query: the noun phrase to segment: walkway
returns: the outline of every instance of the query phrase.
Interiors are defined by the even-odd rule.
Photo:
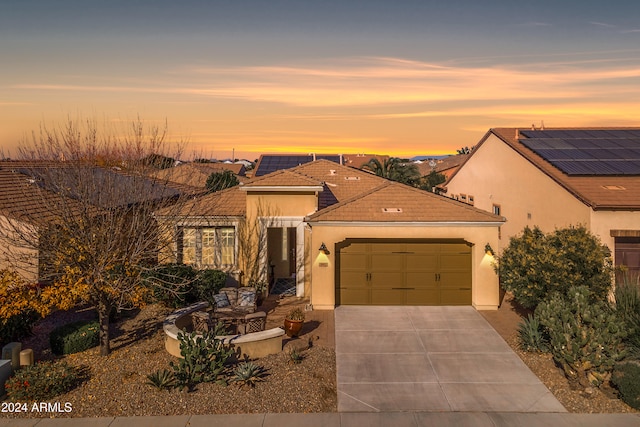
[[[487,412],[566,412],[565,408],[529,369],[479,313],[471,307],[390,307],[340,306],[335,311],[338,405],[338,412],[420,411]]]

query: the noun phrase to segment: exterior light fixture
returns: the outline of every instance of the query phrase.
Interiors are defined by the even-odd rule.
[[[485,251],[486,255],[493,256],[494,256],[494,252],[492,248],[488,242],[485,246]]]
[[[330,252],[326,246],[324,242],[322,242],[321,247],[320,245],[319,251],[324,253],[325,255],[329,255],[330,253]]]

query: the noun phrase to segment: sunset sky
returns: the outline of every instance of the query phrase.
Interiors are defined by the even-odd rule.
[[[43,122],[50,127],[77,116],[119,121],[140,118],[150,123],[167,121],[173,138],[189,139],[189,149],[208,157],[244,157],[254,160],[260,152],[375,153],[398,155],[454,153],[456,148],[474,145],[489,128],[540,125],[551,127],[580,126],[640,126],[640,1],[600,2],[541,0],[535,2],[460,0],[377,1],[290,0],[182,1],[1,0],[0,5],[0,145],[5,156],[11,156],[16,146]]]

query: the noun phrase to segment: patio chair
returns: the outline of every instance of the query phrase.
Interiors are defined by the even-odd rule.
[[[209,332],[212,328],[212,321],[209,313],[201,311],[197,311],[192,313],[191,312],[191,317],[193,329],[194,332],[202,333]]]
[[[264,331],[266,324],[266,314],[263,310],[259,312],[251,313],[246,315],[242,321],[238,324],[237,331],[240,334],[248,334],[248,333]]]

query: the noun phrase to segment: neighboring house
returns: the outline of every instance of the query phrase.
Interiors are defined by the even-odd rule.
[[[307,296],[316,309],[332,309],[337,305],[355,304],[392,305],[472,305],[479,309],[496,309],[499,302],[498,279],[485,248],[498,246],[498,230],[504,218],[456,201],[381,178],[371,174],[327,160],[317,160],[284,170],[278,170],[236,187],[197,198],[185,206],[185,215],[176,225],[174,250],[164,261],[180,261],[202,267],[224,268],[243,281],[247,281],[246,269],[252,266],[243,259],[246,222],[260,225],[252,235],[254,246],[265,246],[255,263],[259,264],[261,278],[295,278],[297,296]],[[265,238],[257,243],[257,235]]]
[[[416,166],[417,166],[421,176],[426,176],[434,170],[448,178],[453,174],[466,159],[470,155],[466,154],[458,154],[442,158],[423,161],[419,163],[415,162]]]
[[[138,175],[131,175],[121,171],[97,167],[80,168],[74,167],[69,168],[69,163],[61,162],[0,162],[0,268],[9,268],[17,271],[27,280],[34,281],[42,279],[44,266],[41,257],[42,245],[52,240],[46,233],[55,232],[55,226],[82,216],[97,218],[106,211],[149,203],[166,202],[186,193],[196,195],[206,192],[189,186],[177,184],[168,185],[164,182]],[[73,184],[77,178],[91,186],[91,192],[85,192],[82,196],[76,192]],[[135,190],[116,193],[102,190],[106,188],[122,188],[128,186]],[[67,170],[76,177],[67,180]]]
[[[202,188],[206,187],[207,180],[212,173],[217,173],[229,170],[235,174],[240,182],[245,182],[246,170],[244,164],[238,163],[203,163],[192,162],[188,163],[181,163],[180,165],[154,172],[152,176],[157,178],[196,187]]]
[[[377,159],[381,163],[388,161],[389,157],[388,155],[364,154],[343,154],[343,165],[350,166],[359,169],[364,165],[368,163],[373,159]]]
[[[537,227],[546,232],[572,225],[583,225],[599,237],[612,251],[616,265],[626,265],[630,270],[640,271],[640,128],[613,128],[529,129],[502,128],[489,130],[472,152],[468,159],[443,186],[443,191],[450,197],[505,217],[507,221],[501,229],[500,249],[509,244],[509,238],[521,232],[525,226]]]

